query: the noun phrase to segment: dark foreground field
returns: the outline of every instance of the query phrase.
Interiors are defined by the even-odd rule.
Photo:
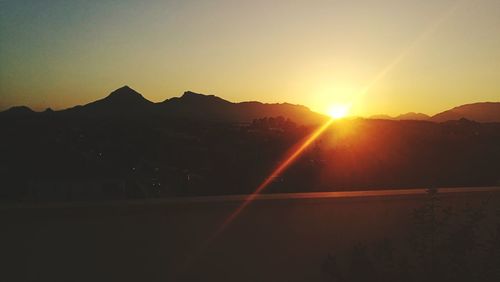
[[[6,281],[336,281],[328,263],[357,244],[370,245],[385,239],[403,242],[414,228],[414,211],[429,203],[429,196],[423,189],[399,192],[343,193],[278,195],[265,195],[248,206],[237,219],[213,240],[207,241],[228,215],[240,205],[244,197],[227,197],[171,199],[146,202],[126,202],[110,204],[62,204],[47,206],[1,207],[0,220],[2,226],[0,237],[1,280]],[[452,207],[457,211],[465,209],[492,211],[498,210],[500,195],[498,188],[467,190],[459,189],[438,192],[440,206]],[[496,228],[492,217],[485,220],[486,229]]]

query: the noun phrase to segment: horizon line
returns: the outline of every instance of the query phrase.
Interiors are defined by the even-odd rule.
[[[288,102],[264,102],[256,100],[249,100],[231,101],[215,94],[207,94],[190,90],[186,90],[182,92],[182,95],[178,96],[172,96],[168,97],[163,100],[156,102],[147,98],[140,92],[126,84],[111,91],[109,93],[101,98],[87,102],[83,104],[78,104],[70,106],[58,108],[48,107],[43,108],[20,104],[7,106],[0,106],[0,113],[15,108],[20,108],[25,107],[36,113],[42,113],[47,110],[58,111],[64,111],[75,107],[88,105],[88,104],[105,99],[115,91],[125,88],[131,89],[139,94],[146,100],[154,104],[159,104],[174,98],[181,98],[186,93],[192,93],[204,96],[213,96],[234,104],[245,103],[250,103],[254,102],[266,105],[281,104],[287,104],[305,107],[312,112],[327,116],[329,114],[318,111],[312,109],[308,106],[303,104],[296,104]],[[400,112],[397,114],[389,114],[380,112],[368,115],[347,115],[346,118],[369,118],[379,116],[386,116],[389,118],[397,118],[400,116],[407,114],[424,114],[430,118],[440,113],[462,106],[483,103],[500,103],[500,99],[499,101],[473,101],[458,105],[454,105],[432,114],[413,110],[406,112]]]

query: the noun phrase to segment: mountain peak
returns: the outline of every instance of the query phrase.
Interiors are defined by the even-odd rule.
[[[217,98],[223,100],[223,99],[217,96],[213,95],[211,95],[203,94],[191,91],[185,91],[181,97],[182,98],[186,99],[187,98],[195,98],[193,99],[200,98]]]
[[[133,89],[126,85],[124,86],[119,88],[115,90],[109,94],[108,98],[125,97],[132,97],[139,98],[143,98],[143,96],[139,93]]]
[[[220,103],[226,104],[230,102],[219,97],[214,95],[207,95],[190,91],[185,91],[182,96],[179,98],[177,98],[181,101],[188,102],[195,102],[193,103],[199,102]]]
[[[203,94],[190,91],[185,91],[181,97],[183,98],[192,97],[202,97],[209,96],[204,94]]]
[[[149,111],[154,103],[146,99],[138,92],[128,86],[124,86],[117,89],[110,93],[107,97],[87,104],[82,106],[78,106],[65,110],[66,111],[89,115],[107,116],[115,114],[125,115],[136,114],[140,112],[144,112]]]
[[[148,104],[152,104],[152,102],[146,99],[138,92],[128,86],[124,86],[117,89],[112,92],[105,98],[96,102],[100,102],[111,103],[117,105],[127,105]]]
[[[18,115],[20,115],[31,114],[35,112],[30,108],[26,106],[15,106],[13,107],[12,107],[3,112],[4,113]]]

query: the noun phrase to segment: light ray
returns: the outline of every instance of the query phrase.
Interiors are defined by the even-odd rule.
[[[445,22],[451,18],[452,16],[464,3],[470,0],[457,0],[445,13],[434,22],[423,32],[406,48],[387,65],[358,93],[357,98],[358,99],[363,96],[370,91],[370,89],[380,81],[389,73],[395,68],[412,53],[424,42],[428,40],[439,28]]]
[[[220,225],[211,236],[208,237],[199,247],[196,252],[187,257],[181,268],[185,272],[196,258],[220,235],[241,213],[271,182],[274,178],[278,176],[286,170],[303,152],[312,143],[335,121],[331,118],[318,128],[301,143],[296,146],[296,149],[292,150],[284,159],[261,184],[257,187],[255,191],[244,199],[242,204],[237,207]]]
[[[282,173],[301,155],[303,151],[327,129],[331,125],[334,120],[330,119],[317,129],[302,143],[285,158],[261,184],[257,187],[255,191],[246,198],[241,205],[237,208],[224,220],[220,226],[200,247],[196,253],[189,257],[184,265],[185,271],[194,259],[217,238],[241,213],[272,181],[274,178]],[[460,6],[470,0],[457,0],[453,6],[449,9],[436,21],[428,28],[394,59],[377,74],[356,96],[356,98],[363,96],[370,91],[370,89],[380,81],[421,45],[425,41],[446,21],[453,15]]]
[[[317,129],[302,143],[285,158],[272,172],[256,189],[253,193],[248,196],[239,207],[230,214],[216,231],[210,238],[209,241],[211,241],[217,237],[224,231],[226,227],[232,223],[238,216],[272,181],[274,179],[285,171],[303,152],[313,142],[332,124],[333,120],[334,119],[330,119]]]

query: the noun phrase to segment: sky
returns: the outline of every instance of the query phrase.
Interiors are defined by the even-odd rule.
[[[0,0],[0,111],[15,105],[26,105],[39,111],[47,108],[60,109],[93,101],[124,85],[134,88],[148,99],[156,102],[180,95],[186,90],[215,95],[231,101],[286,102],[305,105],[316,111],[325,112],[333,105],[349,105],[351,115],[367,116],[382,113],[395,115],[412,111],[433,114],[462,104],[484,101],[500,101],[500,0],[344,0],[333,1],[255,0],[251,1],[223,0],[198,1],[64,0]]]

